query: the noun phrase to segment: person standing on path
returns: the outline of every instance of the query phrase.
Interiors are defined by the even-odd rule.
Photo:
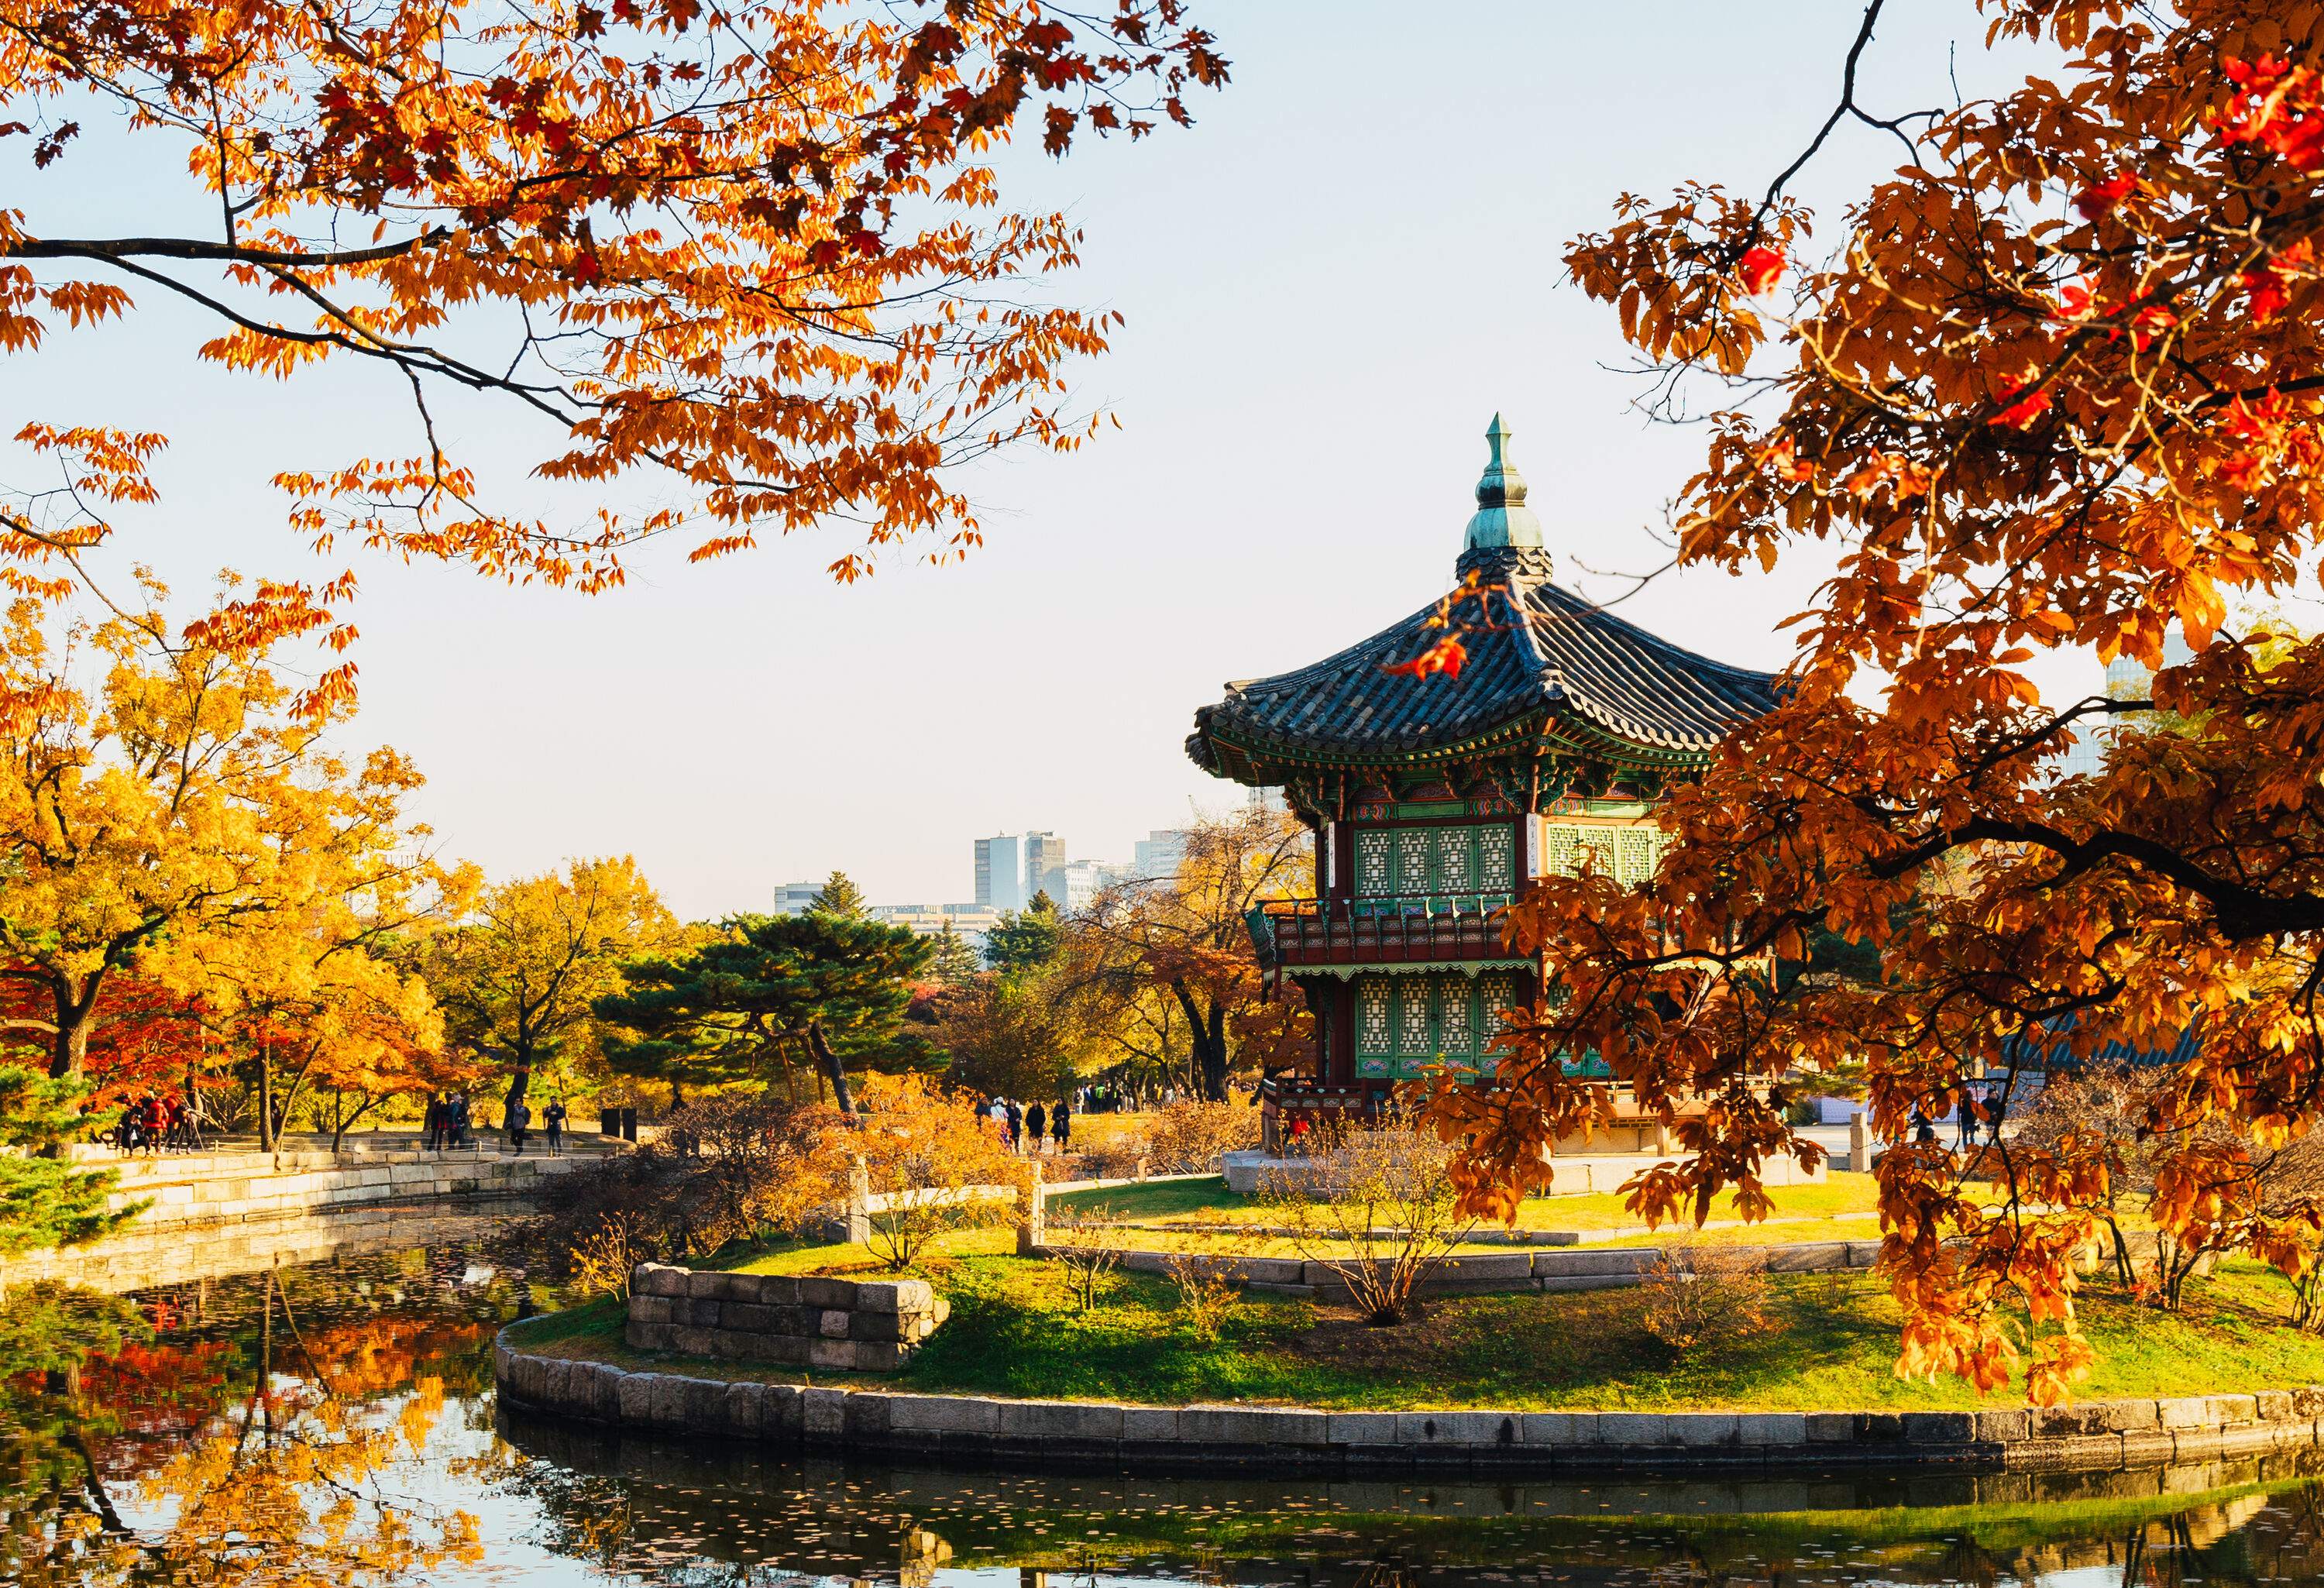
[[[1026,1131],[1029,1139],[1029,1150],[1033,1156],[1039,1156],[1046,1148],[1045,1137],[1047,1120],[1043,1105],[1037,1101],[1031,1104],[1025,1115],[1024,1122]]]
[[[1024,1116],[1019,1105],[1014,1100],[1007,1102],[1005,1109],[1005,1121],[1010,1148],[1012,1152],[1020,1151]]]
[[[530,1109],[520,1099],[510,1101],[504,1111],[504,1122],[505,1132],[516,1156],[521,1156],[530,1119]]]
[[[546,1128],[548,1148],[551,1157],[562,1157],[562,1136],[568,1111],[560,1097],[554,1097],[543,1114],[543,1121]]]
[[[1050,1115],[1051,1132],[1057,1154],[1063,1156],[1070,1150],[1070,1124],[1072,1114],[1067,1099],[1060,1098]]]

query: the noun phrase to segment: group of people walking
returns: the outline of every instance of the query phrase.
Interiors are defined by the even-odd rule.
[[[431,1150],[456,1149],[471,1143],[472,1103],[465,1093],[450,1093],[431,1096],[426,1110],[424,1128],[426,1147]],[[533,1111],[521,1097],[512,1099],[503,1111],[503,1130],[505,1140],[515,1154],[521,1157],[531,1134]],[[560,1097],[556,1097],[540,1113],[550,1156],[562,1156],[564,1128],[569,1112]]]
[[[460,1092],[430,1095],[425,1111],[423,1131],[426,1149],[429,1150],[455,1149],[468,1144],[471,1110],[468,1097]]]
[[[1034,1156],[1052,1150],[1061,1155],[1070,1150],[1073,1110],[1068,1102],[1061,1098],[1049,1106],[1037,1101],[1026,1106],[1014,1100],[995,1097],[983,1111],[1005,1136],[1011,1151]]]
[[[468,1134],[473,1113],[466,1093],[446,1093],[438,1097],[428,1097],[428,1120],[424,1122],[429,1151],[455,1151],[475,1139]],[[512,1097],[500,1117],[500,1132],[518,1158],[525,1157],[525,1142],[532,1139],[532,1107],[521,1097]],[[552,1096],[546,1109],[541,1109],[541,1127],[549,1137],[549,1157],[565,1157],[565,1099]]]

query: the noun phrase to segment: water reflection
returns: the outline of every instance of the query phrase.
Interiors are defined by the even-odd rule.
[[[185,1584],[239,1588],[614,1583],[743,1588],[816,1582],[941,1588],[1111,1588],[1198,1583],[1424,1588],[1458,1583],[2324,1583],[2324,1493],[2297,1463],[2249,1463],[2084,1481],[1991,1476],[1492,1484],[954,1473],[770,1459],[753,1452],[628,1437],[546,1420],[496,1417],[488,1378],[490,1335],[506,1321],[555,1299],[527,1277],[523,1256],[475,1227],[460,1239],[114,1298],[20,1289],[0,1315],[0,1581],[34,1584]]]

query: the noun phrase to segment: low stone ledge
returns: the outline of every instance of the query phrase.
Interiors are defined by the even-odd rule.
[[[648,1263],[632,1269],[623,1339],[633,1349],[752,1362],[854,1371],[895,1370],[943,1322],[950,1308],[922,1279],[858,1281],[835,1278],[752,1275]]]
[[[2249,1456],[2317,1444],[2324,1390],[2307,1388],[2224,1396],[2087,1402],[2062,1408],[1916,1412],[1357,1411],[1223,1405],[1171,1408],[1096,1401],[1038,1400],[696,1378],[528,1353],[503,1331],[492,1350],[494,1380],[512,1407],[651,1433],[712,1436],[780,1446],[1017,1466],[1077,1466],[1093,1462],[1171,1470],[1231,1469],[1263,1463],[1311,1471],[1446,1470],[1594,1473],[1764,1468],[1969,1467],[1998,1473],[2145,1473],[2180,1463]]]

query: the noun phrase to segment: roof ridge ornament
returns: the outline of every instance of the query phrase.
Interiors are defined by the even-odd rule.
[[[1496,551],[1544,552],[1545,545],[1541,522],[1526,504],[1528,486],[1508,457],[1508,443],[1514,433],[1496,412],[1485,435],[1489,449],[1489,459],[1475,489],[1477,509],[1468,522],[1461,565],[1465,573],[1473,554]],[[1548,564],[1543,557],[1539,571],[1545,577]],[[1535,558],[1520,559],[1531,564]]]

